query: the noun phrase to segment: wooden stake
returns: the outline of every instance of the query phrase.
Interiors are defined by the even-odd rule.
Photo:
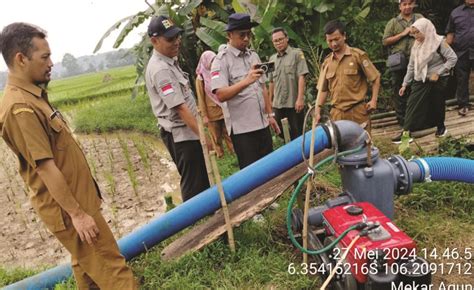
[[[209,183],[211,187],[215,185],[213,176],[212,167],[210,162],[208,149],[204,129],[203,122],[201,116],[197,115],[197,120],[199,131],[199,135],[200,141],[202,148],[205,162],[206,170],[208,175]]]
[[[312,190],[312,186],[314,177],[314,173],[307,181],[307,187],[305,197],[304,209],[303,222],[303,230],[302,234],[303,244],[303,248],[308,249],[307,233],[308,231],[308,221],[309,209],[310,195]],[[309,166],[312,168],[308,170],[313,170],[314,158],[315,131],[316,125],[316,120],[313,115],[311,134],[310,150],[309,161]],[[321,80],[325,80],[327,70],[327,66],[323,68],[323,69],[319,76],[317,88],[317,94],[315,104],[315,106],[318,106],[318,101],[320,98],[321,92],[321,88],[320,84],[322,84]],[[308,255],[305,253],[303,253],[303,263],[307,263],[308,259]]]
[[[226,201],[224,191],[222,186],[221,179],[219,171],[216,160],[216,155],[215,151],[211,151],[210,154],[213,171],[220,197],[222,209],[224,214],[225,221],[227,229],[229,246],[232,252],[235,253],[235,244],[232,225],[231,222],[229,212]]]
[[[312,184],[314,176],[308,179],[307,184],[304,207],[303,228],[302,236],[303,242],[303,248],[308,249],[307,232],[308,234],[308,222],[309,208],[310,196],[312,189]],[[312,130],[310,146],[309,165],[312,170],[314,162],[314,150],[315,136],[316,120],[317,119],[313,118],[312,125]],[[307,264],[308,258],[308,254],[303,253],[303,263]]]
[[[289,127],[288,119],[287,118],[283,118],[281,121],[283,129],[283,132],[285,144],[289,143],[291,141]]]

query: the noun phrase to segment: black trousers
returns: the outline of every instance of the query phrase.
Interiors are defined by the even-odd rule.
[[[473,69],[474,71],[474,60],[469,60],[469,52],[467,52],[458,59],[455,68],[456,72],[457,86],[456,95],[459,107],[467,107],[469,104],[469,84],[470,74]]]
[[[438,78],[440,79],[436,82],[431,82],[427,80],[425,83],[418,81],[414,81],[411,86],[411,92],[408,99],[406,115],[404,126],[404,130],[411,131],[415,131],[422,130],[433,127],[437,127],[440,128],[444,126],[445,116],[445,93],[448,82],[448,76]]]
[[[289,126],[291,140],[294,140],[302,134],[305,113],[303,109],[299,114],[294,108],[272,108],[275,114],[275,118],[281,130],[279,137],[284,138],[282,125],[281,120],[287,117]]]
[[[189,199],[208,188],[210,187],[201,144],[198,140],[186,141],[175,143],[171,133],[161,129],[161,137],[173,160],[176,165],[181,178],[180,185],[183,202]]]
[[[392,103],[396,113],[396,117],[399,125],[403,128],[404,123],[406,110],[407,106],[408,97],[410,93],[410,87],[407,87],[404,97],[399,95],[399,91],[402,85],[404,77],[407,71],[403,70],[391,72],[391,78],[393,91],[392,94]]]
[[[256,161],[265,156],[273,151],[272,138],[269,126],[259,130],[246,133],[238,134],[231,134],[231,137],[238,160],[239,164],[239,168],[242,169]]]

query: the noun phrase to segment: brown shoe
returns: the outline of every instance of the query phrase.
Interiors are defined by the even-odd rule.
[[[458,114],[462,116],[466,116],[469,110],[468,107],[461,107],[463,108],[459,109]]]

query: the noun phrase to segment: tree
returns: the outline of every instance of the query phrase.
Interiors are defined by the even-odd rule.
[[[66,75],[64,76],[71,76],[76,75],[82,73],[82,69],[81,68],[77,62],[77,60],[72,54],[68,53],[66,53],[63,57],[62,61],[62,65],[66,70]]]
[[[351,22],[362,24],[372,8],[374,0],[353,0],[349,1],[311,0],[221,0],[217,1],[205,0],[189,0],[184,3],[179,0],[156,0],[150,8],[120,20],[107,30],[96,46],[96,51],[100,49],[102,42],[111,32],[125,24],[114,44],[114,48],[119,47],[128,33],[153,15],[166,15],[184,29],[182,50],[179,59],[184,70],[194,77],[194,71],[201,52],[206,49],[212,49],[216,52],[219,45],[226,42],[225,24],[229,15],[234,12],[248,12],[254,21],[261,24],[254,29],[255,37],[252,42],[252,46],[256,49],[260,56],[264,59],[274,52],[270,39],[271,30],[279,25],[289,30],[290,38],[307,53],[311,69],[311,84],[318,77],[320,64],[323,50],[326,46],[322,29],[326,20],[343,16]],[[136,84],[142,84],[144,70],[152,50],[146,34],[140,43],[135,46],[137,74]],[[381,0],[387,3],[391,0]]]

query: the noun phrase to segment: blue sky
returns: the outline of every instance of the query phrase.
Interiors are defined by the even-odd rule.
[[[92,54],[97,43],[104,33],[117,21],[125,17],[147,9],[148,5],[142,0],[18,0],[13,1],[2,1],[0,12],[0,29],[13,22],[28,22],[40,26],[48,32],[48,39],[52,53],[53,62],[60,62],[65,53],[71,53],[76,57]],[[128,36],[122,47],[131,47],[140,39],[139,33],[145,33],[147,23],[145,23]],[[104,43],[99,52],[103,52],[113,50],[112,45],[119,31],[115,32]],[[7,69],[2,57],[0,61],[0,72]],[[150,4],[155,1],[149,0]]]

